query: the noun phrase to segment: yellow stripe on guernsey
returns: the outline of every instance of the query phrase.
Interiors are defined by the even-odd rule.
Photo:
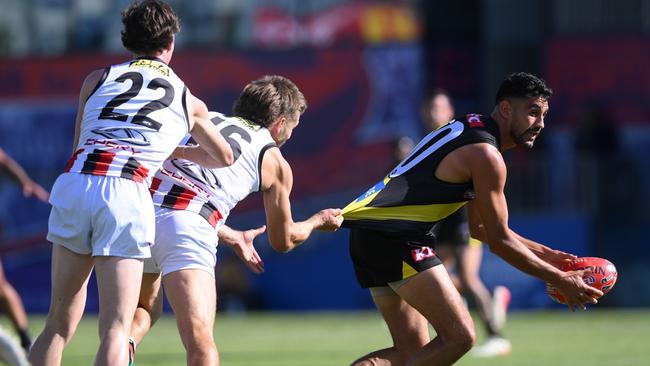
[[[343,216],[347,220],[404,220],[422,222],[434,222],[443,219],[451,214],[467,203],[465,202],[459,202],[457,203],[431,204],[429,205],[413,205],[390,207],[360,207],[353,210],[355,211],[348,210],[347,214],[344,210]]]
[[[395,219],[422,222],[434,222],[446,217],[464,205],[467,202],[421,205],[411,205],[388,207],[367,207],[391,179],[387,176],[382,180],[354,201],[347,205],[342,211],[343,217],[347,220],[391,220]]]
[[[406,279],[418,273],[415,269],[405,262],[403,260],[402,273],[402,280]]]

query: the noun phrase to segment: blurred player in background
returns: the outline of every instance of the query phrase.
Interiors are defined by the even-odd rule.
[[[216,236],[215,230],[219,230],[219,239],[234,247],[252,270],[259,273],[263,268],[259,257],[252,246],[252,241],[264,228],[246,232],[236,232],[223,225],[233,207],[252,192],[260,191],[263,195],[269,241],[272,248],[279,252],[288,252],[306,240],[314,230],[334,231],[339,227],[342,219],[339,209],[324,209],[301,223],[293,220],[289,197],[293,183],[292,170],[278,148],[289,140],[307,106],[304,96],[293,82],[281,76],[267,76],[247,84],[234,106],[234,118],[211,112],[212,120],[233,148],[235,163],[226,169],[213,169],[219,165],[188,136],[185,141],[185,146],[179,147],[154,178],[151,189],[156,210],[156,238],[151,261],[146,263],[139,310],[134,321],[132,337],[138,344],[160,313],[160,275],[168,299],[174,311],[182,340],[187,352],[187,365],[218,365],[219,359],[213,336],[216,301],[214,270],[216,263]]]
[[[94,267],[99,293],[99,346],[94,365],[126,365],[128,361],[128,335],[138,300],[144,259],[151,257],[150,246],[154,239],[155,219],[149,187],[151,178],[188,132],[223,166],[231,164],[233,160],[232,149],[210,122],[206,105],[191,94],[183,82],[168,65],[173,55],[175,34],[180,30],[178,18],[172,8],[159,0],[146,0],[132,3],[122,14],[122,43],[136,57],[129,61],[91,72],[84,82],[80,92],[74,139],[74,152],[63,174],[58,177],[52,189],[48,239],[53,243],[51,304],[44,330],[34,343],[28,357],[33,365],[59,365],[64,348],[73,335],[84,311],[88,279]]]
[[[16,290],[9,282],[5,276],[1,261],[0,263],[0,306],[3,312],[6,313],[19,336],[21,345],[25,351],[28,351],[31,345],[31,339],[28,328],[28,321],[24,307],[20,297]],[[25,197],[35,197],[46,204],[50,194],[38,184],[32,180],[23,168],[2,149],[0,147],[0,172],[4,173],[20,184]]]
[[[505,324],[507,309],[510,299],[510,291],[504,286],[496,286],[493,298],[480,277],[480,268],[482,256],[482,243],[470,237],[467,208],[463,206],[437,224],[436,245],[436,252],[448,270],[456,269],[449,274],[457,289],[471,300],[475,306],[479,317],[489,337],[485,343],[474,348],[470,354],[477,357],[489,357],[509,354],[511,350],[511,343],[503,337],[502,331]],[[424,100],[422,108],[422,115],[425,129],[427,133],[436,130],[454,119],[454,109],[451,97],[447,91],[438,88],[430,91]]]
[[[370,289],[374,302],[387,324],[393,340],[393,346],[367,354],[355,361],[352,365],[451,365],[470,350],[475,340],[475,331],[471,317],[447,272],[431,246],[431,230],[437,222],[467,204],[471,236],[489,244],[491,250],[516,268],[557,286],[566,297],[569,308],[584,308],[585,303],[596,303],[602,292],[585,284],[582,277],[586,270],[564,272],[555,267],[560,263],[576,257],[519,236],[508,227],[508,211],[504,193],[506,170],[501,152],[519,146],[531,148],[542,129],[552,93],[542,80],[528,73],[513,73],[504,80],[496,95],[496,105],[490,117],[472,114],[459,121],[454,121],[428,134],[399,165],[377,184],[343,209],[345,219],[343,226],[350,227],[350,253],[360,286]],[[430,341],[428,323],[436,330],[436,337]]]

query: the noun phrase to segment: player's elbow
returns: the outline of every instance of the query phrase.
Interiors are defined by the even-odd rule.
[[[292,250],[295,246],[295,244],[289,239],[291,238],[269,238],[269,241],[271,246],[273,250],[279,253],[286,253]]]
[[[223,154],[223,158],[224,166],[231,166],[234,162],[235,161],[234,156],[232,149],[228,148]]]

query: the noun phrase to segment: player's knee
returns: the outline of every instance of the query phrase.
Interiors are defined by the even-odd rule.
[[[181,332],[181,337],[188,350],[193,349],[198,349],[196,350],[205,349],[216,348],[213,337],[213,334],[210,328],[198,324],[194,324],[186,327],[182,327]]]
[[[76,326],[70,321],[66,319],[57,319],[49,318],[46,327],[46,331],[48,331],[64,340],[65,344],[71,339],[74,334],[76,330]]]
[[[469,324],[465,324],[457,330],[449,341],[449,342],[458,352],[463,354],[467,352],[472,348],[476,341],[476,333],[473,325]]]
[[[190,359],[212,360],[218,358],[216,346],[212,337],[210,336],[203,335],[201,336],[193,337],[190,339],[186,339],[184,343],[186,348],[186,350]]]

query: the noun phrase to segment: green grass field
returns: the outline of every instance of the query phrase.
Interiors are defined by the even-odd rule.
[[[305,365],[312,366],[347,365],[357,357],[370,351],[391,345],[385,325],[375,312],[350,313],[258,313],[243,315],[218,315],[215,336],[220,351],[222,364],[226,366],[280,366]],[[567,311],[535,312],[517,312],[510,315],[506,331],[513,344],[513,353],[508,357],[493,359],[473,359],[465,356],[457,365],[537,366],[542,365],[567,366],[635,366],[650,365],[650,309],[638,310],[593,310],[572,314]],[[173,318],[166,316],[157,324],[138,349],[136,360],[136,366],[152,366],[181,365],[185,363],[184,353]],[[97,345],[96,317],[86,316],[77,333],[65,352],[63,366],[91,365]],[[43,318],[31,317],[31,326],[35,334],[42,328]],[[480,325],[477,333],[482,336]]]

